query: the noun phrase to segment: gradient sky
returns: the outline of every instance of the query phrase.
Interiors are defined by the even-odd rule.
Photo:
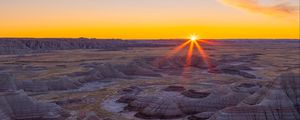
[[[109,38],[138,39],[143,38],[151,39],[152,38],[185,38],[192,34],[197,34],[202,38],[293,38],[300,39],[299,20],[299,0],[0,0],[0,37],[74,37]]]

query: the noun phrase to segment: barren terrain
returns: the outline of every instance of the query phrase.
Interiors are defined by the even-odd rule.
[[[34,119],[99,120],[163,119],[186,120],[239,120],[243,119],[256,120],[293,120],[300,119],[299,113],[300,109],[300,45],[298,41],[217,41],[215,45],[202,44],[211,65],[210,67],[203,61],[203,57],[194,53],[191,65],[185,66],[186,53],[187,49],[170,58],[165,57],[182,41],[153,41],[149,42],[123,41],[110,47],[110,42],[105,43],[97,42],[105,47],[97,47],[93,42],[71,48],[61,45],[59,41],[49,45],[56,45],[56,47],[43,48],[42,44],[40,48],[31,48],[37,44],[30,45],[26,43],[13,44],[16,40],[12,40],[11,44],[3,43],[0,47],[2,51],[0,57],[0,119],[6,120],[15,119]],[[65,42],[71,46],[72,43]]]

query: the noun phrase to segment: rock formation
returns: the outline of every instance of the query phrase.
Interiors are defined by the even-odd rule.
[[[95,67],[94,70],[96,70],[96,74],[99,79],[108,78],[125,78],[126,76],[125,74],[121,72],[112,65],[108,63],[103,63],[105,64],[100,64],[100,65]]]
[[[199,114],[192,115],[189,117],[187,118],[190,120],[205,120],[210,118],[214,113],[215,112],[203,112],[201,113],[197,113]]]
[[[287,73],[289,74],[284,74],[278,77],[272,84],[265,86],[261,89],[241,102],[236,106],[227,108],[220,111],[210,118],[210,120],[237,120],[244,119],[267,120],[271,119],[278,120],[295,120],[300,119],[299,111],[297,111],[299,103],[297,96],[299,96],[299,84],[296,83],[299,82],[299,75],[292,73]]]
[[[204,92],[203,90],[183,90],[186,88],[179,86],[167,86],[161,90],[166,92],[156,94],[146,95],[142,92],[135,94],[125,94],[116,102],[128,103],[126,109],[132,111],[138,111],[135,115],[136,117],[148,119],[166,119],[177,118],[192,115],[187,118],[192,120],[197,119],[224,120],[235,120],[248,119],[265,120],[269,119],[288,120],[295,120],[300,118],[297,106],[299,105],[298,98],[299,84],[296,83],[299,81],[299,75],[290,73],[282,75],[272,83],[266,83],[262,84],[256,81],[242,82],[233,83],[229,85],[220,86],[216,89],[208,90]]]
[[[154,118],[167,119],[180,117],[184,115],[183,111],[180,110],[180,107],[177,102],[172,99],[167,99],[161,98],[163,99],[158,98],[158,99],[153,101],[146,106],[145,107],[145,108],[141,110],[141,111],[136,114],[137,117],[146,118]]]
[[[135,111],[133,110],[142,110],[150,104],[157,100],[159,98],[151,96],[147,96],[141,97],[135,96],[133,100],[130,100],[132,101],[128,104],[127,109]]]
[[[5,120],[14,119],[22,120],[23,119],[39,119],[43,120],[44,119],[51,120],[62,118],[61,114],[62,110],[58,105],[50,103],[46,103],[38,101],[28,96],[27,95],[23,90],[17,90],[14,81],[15,81],[11,75],[2,73],[0,77],[0,83],[5,83],[3,87],[6,89],[1,89],[0,94],[0,118]]]
[[[194,98],[204,98],[208,96],[209,95],[211,94],[209,92],[199,91],[198,91],[191,89],[183,92],[182,91],[182,95],[183,95],[187,97]]]
[[[300,74],[292,73],[285,73],[287,74],[282,74],[282,75],[278,77],[278,79],[280,82],[280,84],[283,90],[286,94],[289,99],[290,97],[290,99],[293,103],[298,112],[300,113]]]
[[[135,64],[133,61],[132,63],[121,65],[113,65],[109,63],[101,63],[85,65],[84,67],[86,67],[90,69],[90,70],[82,72],[78,72],[72,73],[66,76],[51,78],[47,79],[29,80],[10,81],[6,80],[2,81],[4,83],[0,84],[4,86],[0,88],[1,89],[23,89],[24,91],[35,92],[43,92],[52,91],[65,90],[76,89],[83,85],[83,84],[88,82],[99,81],[109,78],[131,78],[128,76],[145,76],[160,77],[161,75],[145,67],[141,67],[140,64]],[[9,82],[13,86],[8,86]],[[8,77],[3,76],[3,80],[4,79]]]
[[[147,63],[140,63],[133,61],[135,62],[132,62],[126,65],[120,65],[118,66],[118,70],[127,75],[145,76],[156,77],[161,77],[161,75],[157,73],[150,69],[148,65],[146,66],[145,64]]]
[[[97,63],[86,65],[85,66],[94,70],[84,73],[79,76],[85,76],[82,80],[87,82],[92,81],[99,80],[107,78],[131,78],[128,76],[144,76],[157,77],[161,77],[161,75],[153,71],[148,64],[134,61],[127,64],[121,64],[113,65],[109,63]]]
[[[25,92],[23,91],[16,91],[14,92],[6,93],[1,95],[0,97],[1,105],[5,105],[7,107],[0,108],[4,110],[11,118],[16,119],[35,119],[39,118],[44,119],[56,119],[61,117],[60,113],[61,109],[58,105],[50,103],[43,103],[35,100],[27,96]]]
[[[221,73],[226,74],[237,75],[247,78],[253,79],[257,78],[256,76],[248,72],[245,71],[248,70],[252,70],[251,68],[246,66],[240,65],[221,65],[213,69],[210,69],[209,72],[214,73]]]
[[[17,90],[16,83],[15,85],[15,80],[12,75],[7,74],[3,73],[0,73],[0,92],[13,91]]]
[[[242,92],[253,94],[257,91],[263,86],[259,84],[254,82],[237,82],[239,83],[234,83],[234,84],[231,88],[233,91]]]
[[[0,119],[3,120],[11,120],[11,118],[5,113],[0,109]]]
[[[252,94],[250,89],[248,92],[243,89],[241,90],[234,90],[229,86],[221,87],[215,90],[211,90],[206,92],[194,90],[189,90],[180,92],[177,88],[179,87],[167,87],[167,93],[160,93],[152,95],[146,96],[142,93],[135,95],[129,94],[131,95],[124,95],[116,102],[128,103],[127,109],[133,111],[137,111],[136,117],[151,119],[159,118],[160,119],[165,119],[176,118],[185,116],[197,113],[208,112],[215,112],[219,110],[223,109],[227,107],[235,106],[248,96]],[[166,87],[162,90],[166,91]],[[180,86],[180,91],[182,89]],[[234,85],[230,85],[233,87]],[[176,88],[175,90],[172,88]],[[243,87],[245,86],[240,86]]]

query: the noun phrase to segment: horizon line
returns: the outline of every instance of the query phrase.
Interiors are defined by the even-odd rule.
[[[186,40],[190,38],[106,38],[82,37],[0,37],[0,39],[81,39],[98,40]],[[200,41],[201,39],[212,40],[300,40],[300,38],[201,38]]]

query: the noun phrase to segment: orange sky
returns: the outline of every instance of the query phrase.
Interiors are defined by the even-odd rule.
[[[299,0],[25,0],[0,0],[0,37],[80,37],[103,38],[143,39],[168,38],[185,38],[192,34],[197,34],[202,38],[293,38],[300,39],[299,20]]]

